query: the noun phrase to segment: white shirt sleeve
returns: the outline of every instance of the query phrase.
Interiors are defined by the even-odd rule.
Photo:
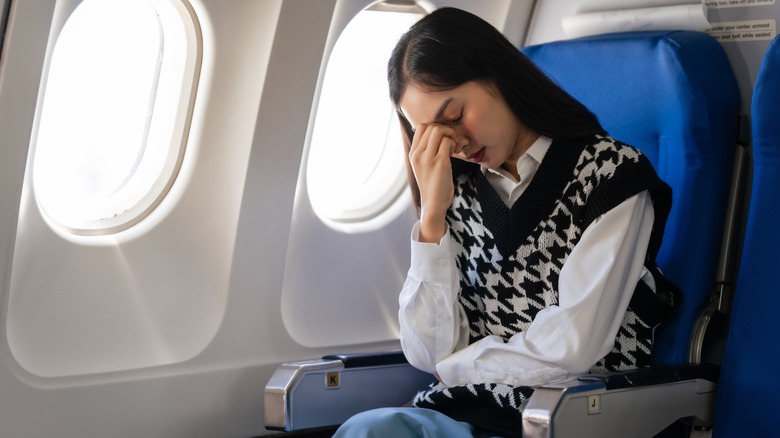
[[[496,336],[489,336],[467,346],[468,330],[465,316],[457,300],[459,288],[458,275],[447,235],[439,245],[413,242],[412,265],[400,299],[400,317],[402,346],[411,364],[423,370],[437,373],[444,383],[451,386],[473,383],[502,383],[531,386],[565,380],[586,373],[596,362],[610,351],[637,282],[641,278],[652,278],[643,266],[654,217],[651,199],[647,192],[642,192],[596,219],[585,231],[562,268],[559,278],[559,304],[539,311],[527,330],[514,336],[507,342]]]
[[[413,226],[412,237],[411,266],[399,297],[399,305],[400,341],[405,355],[410,364],[426,372],[435,373],[435,365],[456,350],[461,330],[468,331],[467,320],[458,301],[459,285],[459,275],[451,249],[449,232],[445,233],[439,244],[419,242],[419,222]]]

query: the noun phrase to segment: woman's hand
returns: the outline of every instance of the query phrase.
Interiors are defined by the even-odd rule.
[[[417,127],[410,149],[409,158],[415,178],[420,189],[421,205],[421,223],[419,241],[424,242],[438,243],[446,232],[445,216],[454,198],[454,190],[450,157],[456,146],[454,129],[440,124],[425,124]]]

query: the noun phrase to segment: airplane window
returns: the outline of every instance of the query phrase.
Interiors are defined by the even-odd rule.
[[[84,0],[65,22],[55,44],[46,81],[33,162],[33,186],[38,203],[48,219],[75,234],[107,234],[123,230],[140,221],[160,202],[175,178],[181,160],[187,123],[182,121],[188,112],[197,61],[199,48],[190,37],[180,7],[174,7],[171,0]]]
[[[325,223],[346,224],[367,221],[387,210],[404,190],[406,177],[402,142],[397,119],[390,103],[386,77],[387,60],[400,35],[423,15],[419,12],[392,12],[368,9],[360,12],[346,27],[336,43],[328,62],[318,106],[307,165],[307,184],[309,197],[314,210]]]

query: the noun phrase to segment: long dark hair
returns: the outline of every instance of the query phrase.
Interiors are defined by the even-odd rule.
[[[415,24],[399,39],[388,62],[388,79],[390,95],[401,124],[407,157],[413,136],[413,128],[400,111],[399,104],[402,94],[410,83],[431,90],[441,91],[454,88],[466,82],[473,81],[495,85],[515,115],[531,130],[551,138],[574,138],[603,133],[603,128],[594,114],[551,80],[500,32],[478,16],[456,8],[441,8],[424,17]],[[416,206],[420,205],[419,191],[407,159],[408,175]]]

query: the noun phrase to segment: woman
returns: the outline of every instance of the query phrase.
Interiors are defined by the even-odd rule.
[[[411,365],[435,375],[439,383],[414,397],[414,408],[386,409],[358,414],[342,426],[336,436],[468,436],[490,434],[519,437],[522,410],[535,385],[565,381],[590,372],[630,369],[649,365],[653,330],[671,311],[672,286],[661,277],[654,263],[671,201],[670,188],[658,178],[648,160],[638,150],[607,136],[594,114],[552,82],[494,28],[471,13],[444,7],[419,20],[399,41],[387,66],[390,92],[403,128],[410,169],[410,183],[421,217],[412,230],[412,264],[399,299],[402,348]]]

